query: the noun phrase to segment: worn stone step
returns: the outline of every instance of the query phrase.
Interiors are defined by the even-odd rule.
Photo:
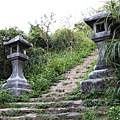
[[[12,108],[0,109],[0,117],[4,116],[8,117],[6,116],[13,117],[29,114],[31,113],[42,114],[58,114],[56,115],[60,114],[65,113],[63,114],[70,112],[75,113],[73,112],[77,112],[81,113],[85,110],[87,110],[85,107],[81,106],[77,107],[73,107],[61,108],[63,107],[59,108],[47,108],[43,109],[29,108]]]
[[[45,120],[49,118],[53,120],[82,120],[83,113],[75,112],[67,112],[67,113],[53,114],[48,115],[50,114],[40,115],[39,114],[36,118],[36,120],[40,120],[41,117],[45,118],[43,119]]]
[[[66,97],[64,96],[46,96],[48,97],[36,98],[31,98],[30,101],[32,102],[36,102],[40,101],[41,102],[49,102],[53,101],[56,102],[65,100]]]
[[[81,106],[72,107],[68,107],[50,108],[52,107],[48,108],[43,108],[45,109],[37,108],[12,108],[0,109],[0,120],[14,120],[12,119],[19,120],[45,120],[49,119],[58,120],[81,120],[82,118],[82,116],[86,110],[87,110],[90,108],[87,108],[81,105]],[[106,112],[109,107],[104,107],[106,108],[100,107],[98,108],[100,109],[97,108],[97,114],[102,115],[106,115]],[[96,111],[96,107],[91,107],[90,109]]]
[[[83,110],[87,110],[87,108],[85,108],[83,109],[83,106],[79,106],[81,107],[73,107],[61,108],[63,107],[59,108],[50,108],[46,109],[46,112],[51,112],[49,113],[57,114],[69,112],[78,112],[82,113],[83,111]]]
[[[9,116],[10,117],[23,115],[36,112],[37,111],[39,111],[39,109],[33,108],[7,108],[3,109],[0,109],[0,117],[5,116]]]
[[[67,101],[53,102],[26,102],[22,103],[24,102],[15,103],[11,103],[11,106],[20,108],[21,107],[26,107],[31,108],[35,107],[36,109],[36,107],[40,109],[43,108],[50,108],[50,107],[54,108],[58,107],[56,108],[63,107],[76,107],[82,105],[82,100],[73,101],[71,100],[72,101]]]
[[[0,117],[0,120],[49,120],[47,119],[52,120],[82,120],[82,117],[83,113],[75,112],[67,112],[67,113],[53,114],[38,114],[40,115],[34,114],[28,114],[23,116],[11,117]]]
[[[23,115],[22,116],[8,117],[6,116],[0,117],[0,120],[36,120],[37,114],[33,113],[29,114]],[[40,118],[40,120],[41,120],[41,119]]]

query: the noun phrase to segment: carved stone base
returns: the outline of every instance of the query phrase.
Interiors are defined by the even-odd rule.
[[[115,86],[117,82],[116,83],[117,78],[112,77],[108,77],[108,78],[92,79],[85,80],[80,83],[80,88],[82,93],[88,94],[89,93],[94,89],[96,91],[106,91],[108,87],[108,86],[112,86],[110,85]]]
[[[97,79],[105,77],[110,77],[111,76],[111,72],[113,71],[106,69],[102,69],[100,70],[96,70],[90,73],[88,76],[89,79]]]
[[[8,82],[3,85],[3,89],[10,90],[11,91],[13,95],[19,95],[27,93],[31,91],[30,89],[30,85],[25,81],[21,81],[17,80],[13,81],[15,80],[12,81],[11,79],[10,81],[6,81]]]

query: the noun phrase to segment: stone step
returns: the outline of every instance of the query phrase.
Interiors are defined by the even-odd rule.
[[[58,107],[57,108],[61,107],[65,108],[63,107],[75,107],[83,105],[82,104],[82,100],[78,100],[74,101],[70,100],[72,101],[66,101],[52,102],[26,102],[22,103],[24,102],[15,103],[11,103],[11,106],[20,108],[24,106],[24,107],[33,108],[40,108],[38,109],[43,108],[50,108],[50,107],[54,108]]]
[[[63,107],[59,108],[47,108],[43,109],[31,108],[12,108],[0,109],[0,120],[4,119],[2,118],[6,118],[8,117],[12,119],[13,118],[15,118],[19,120],[20,117],[25,118],[27,117],[37,119],[35,118],[39,118],[41,116],[46,117],[44,118],[48,117],[52,118],[57,117],[61,119],[63,118],[68,119],[68,118],[70,119],[77,118],[81,118],[81,115],[83,115],[83,113],[87,110],[89,109],[83,106],[79,106],[77,107],[71,107],[61,108]],[[100,115],[105,115],[106,113],[106,109],[103,109],[101,106],[101,109],[100,107],[98,111],[97,109],[97,113]],[[4,120],[8,120],[10,119],[6,119]],[[93,110],[95,109],[94,107]],[[54,116],[51,116],[52,115]]]
[[[67,113],[53,114],[38,114],[40,115],[36,114],[32,113],[34,114],[28,114],[20,116],[14,117],[0,117],[0,120],[50,120],[48,119],[53,120],[82,120],[82,117],[83,113],[75,112],[67,112]]]
[[[54,113],[44,114],[32,113],[23,115],[19,116],[21,115],[15,116],[11,117],[13,116],[7,116],[9,117],[5,116],[1,116],[0,119],[1,120],[82,120],[82,117],[84,113],[80,112],[66,112],[66,113],[52,114]],[[98,111],[97,113],[102,116],[103,114],[105,116],[107,114],[103,113],[101,112],[103,111]]]
[[[96,107],[87,108],[87,107],[82,106],[82,101],[80,100],[76,101],[70,101],[52,102],[42,102],[20,103],[14,103],[14,105],[23,105],[23,107],[24,108],[10,108],[0,109],[0,120],[15,120],[45,120],[49,119],[58,120],[81,120],[82,118],[82,116],[86,110],[91,109],[96,111]],[[97,113],[100,115],[106,115],[106,112],[109,107],[99,107],[99,110],[97,107]],[[28,107],[24,107],[24,106],[28,105]],[[48,104],[47,105],[47,106],[44,105]],[[42,107],[43,106],[45,107]]]
[[[78,106],[80,107],[70,107],[62,108],[64,107],[54,108],[43,108],[45,109],[37,108],[12,108],[0,109],[0,117],[4,116],[8,117],[6,116],[11,117],[23,116],[21,115],[26,116],[26,114],[34,113],[37,114],[51,114],[60,115],[58,114],[62,115],[63,112],[66,116],[66,113],[71,112],[69,113],[73,113],[76,112],[81,113],[86,110],[86,108],[82,106]]]
[[[44,97],[38,98],[31,98],[30,101],[33,102],[39,102],[37,101],[44,102],[49,102],[53,101],[56,102],[65,100],[66,97],[63,95],[60,96],[60,95],[55,96],[57,95],[49,95]]]
[[[36,118],[36,120],[40,120],[41,117],[45,118],[43,119],[45,120],[49,118],[52,118],[52,120],[82,120],[83,113],[75,112],[69,112],[65,113],[56,114],[52,114],[48,115],[50,114],[42,115],[38,115]]]
[[[36,120],[37,114],[33,113],[29,114],[23,115],[22,116],[8,117],[6,116],[0,117],[0,120]],[[40,120],[41,120],[41,119],[40,118]]]
[[[86,110],[87,110],[87,108],[82,106],[78,106],[80,107],[70,107],[62,108],[64,107],[54,108],[43,108],[45,109],[41,108],[12,108],[4,109],[0,109],[0,116],[5,115],[5,116],[9,116],[13,115],[13,116],[17,114],[19,115],[23,114],[21,115],[28,113],[26,114],[31,113],[45,113],[46,114],[47,113],[58,114],[66,112],[82,112]]]

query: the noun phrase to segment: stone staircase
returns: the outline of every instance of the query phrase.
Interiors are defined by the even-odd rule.
[[[91,109],[96,109],[95,107],[91,108],[88,108],[82,105],[82,100],[73,100],[69,101],[61,100],[61,101],[58,99],[53,99],[53,101],[49,102],[42,102],[42,98],[40,99],[31,99],[31,101],[30,102],[26,102],[10,103],[12,107],[13,108],[10,108],[0,109],[0,120],[82,120],[82,117],[85,111]],[[101,107],[100,106],[98,111],[97,109],[97,113],[99,114],[99,116],[103,115],[102,116],[106,114],[106,109]],[[49,99],[48,101],[52,100],[51,99],[51,96]]]
[[[82,101],[80,100],[76,101],[66,101],[50,102],[37,102],[21,103],[14,103],[13,105],[19,108],[12,108],[2,109],[2,110],[1,114],[5,117],[0,117],[0,120],[31,120],[62,120],[81,120],[82,118],[83,113],[87,108],[83,106],[82,105]]]
[[[82,64],[77,66],[70,71],[64,74],[64,75],[66,78],[65,80],[61,80],[56,86],[52,86],[50,90],[47,94],[44,94],[40,97],[42,98],[31,98],[29,102],[15,103],[9,103],[11,104],[11,108],[0,109],[0,120],[82,120],[82,117],[85,111],[89,109],[88,108],[82,105],[82,100],[67,101],[65,100],[66,96],[67,93],[73,91],[76,87],[78,82],[79,84],[80,80],[80,76],[84,76],[88,69],[88,67],[91,67],[91,63],[93,63],[97,58],[97,52],[95,51],[91,54],[92,55],[87,57],[89,58],[85,58],[83,63]],[[104,112],[102,109],[102,113],[100,110],[99,114],[104,114]]]

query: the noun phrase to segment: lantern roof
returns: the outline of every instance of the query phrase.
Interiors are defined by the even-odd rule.
[[[23,38],[23,37],[19,35],[9,41],[7,42],[2,43],[6,46],[10,47],[11,46],[19,44],[20,45],[24,48],[26,48],[26,49],[33,46],[33,45],[29,43],[29,42],[24,39]]]
[[[92,28],[93,28],[93,24],[98,21],[102,20],[110,16],[112,14],[110,12],[106,12],[104,11],[105,12],[100,12],[94,15],[87,18],[84,18],[83,21]]]

